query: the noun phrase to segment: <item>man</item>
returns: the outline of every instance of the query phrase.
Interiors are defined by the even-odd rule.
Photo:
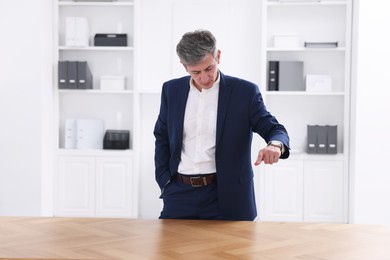
[[[154,130],[155,140],[155,154],[156,180],[160,188],[164,206],[159,218],[243,220],[254,220],[257,214],[256,209],[253,179],[253,170],[251,164],[251,153],[252,131],[257,133],[269,144],[260,150],[255,165],[277,163],[280,158],[287,158],[289,154],[289,138],[286,130],[266,109],[257,86],[251,82],[225,75],[218,69],[221,53],[217,48],[214,36],[207,30],[198,30],[184,34],[176,49],[181,62],[189,76],[165,82],[162,90],[160,111]]]

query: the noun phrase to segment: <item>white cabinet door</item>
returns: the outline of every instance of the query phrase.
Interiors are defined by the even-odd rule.
[[[304,221],[323,222],[343,222],[343,190],[344,185],[343,166],[343,161],[306,161],[304,165]]]
[[[131,206],[132,183],[131,179],[132,173],[131,168],[132,162],[131,158],[109,158],[99,157],[96,162],[97,167],[96,199],[96,217],[131,217]]]
[[[64,156],[59,158],[58,165],[58,180],[57,185],[58,187],[57,196],[58,194],[57,215],[62,216],[94,216],[94,196],[95,162],[93,157],[84,157]]]
[[[281,160],[278,164],[270,165],[265,165],[264,180],[262,187],[264,190],[264,197],[261,202],[265,204],[262,207],[264,212],[260,212],[260,220],[279,221],[302,221],[303,203],[303,167],[301,161]]]

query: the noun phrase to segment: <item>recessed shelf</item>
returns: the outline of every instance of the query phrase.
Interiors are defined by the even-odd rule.
[[[329,1],[324,0],[312,1],[301,1],[297,0],[295,1],[268,1],[267,4],[270,7],[274,6],[275,7],[297,6],[345,6],[347,5],[346,1]]]
[[[331,161],[340,161],[344,160],[346,155],[344,153],[330,154],[310,154],[302,152],[297,152],[291,151],[290,154],[289,160],[308,160]]]
[[[132,94],[135,92],[132,90],[110,90],[92,89],[59,89],[59,93],[66,94]]]
[[[266,91],[266,93],[264,93],[268,96],[343,96],[346,94],[343,92],[316,92],[298,91]]]
[[[267,50],[267,52],[312,52],[316,51],[321,52],[327,51],[332,52],[342,52],[346,51],[346,48],[344,47],[330,48],[303,48],[305,47],[297,48],[280,48],[268,47]]]
[[[69,149],[60,148],[57,152],[58,155],[80,156],[133,156],[133,150],[129,149],[125,150],[120,150],[90,149]]]
[[[73,6],[77,7],[82,6],[95,6],[110,7],[114,6],[120,7],[124,7],[128,6],[130,7],[134,5],[134,3],[132,2],[78,2],[66,1],[68,2],[63,1],[59,1],[59,6]]]

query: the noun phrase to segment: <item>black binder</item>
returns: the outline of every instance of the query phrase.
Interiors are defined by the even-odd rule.
[[[268,90],[271,91],[276,91],[278,90],[279,76],[279,62],[277,61],[269,61],[268,80]]]
[[[61,89],[67,89],[68,87],[68,83],[67,70],[68,62],[66,61],[59,61],[58,64],[58,88]]]
[[[71,89],[77,89],[77,61],[68,61],[67,71],[68,83],[68,88]]]
[[[93,79],[93,78],[87,62],[85,61],[79,61],[77,65],[77,88],[80,89],[92,89],[93,87],[93,83],[92,85]]]

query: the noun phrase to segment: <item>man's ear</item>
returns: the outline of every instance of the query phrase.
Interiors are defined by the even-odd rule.
[[[217,52],[217,61],[216,59],[218,65],[220,62],[221,51],[218,49]]]

